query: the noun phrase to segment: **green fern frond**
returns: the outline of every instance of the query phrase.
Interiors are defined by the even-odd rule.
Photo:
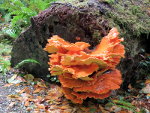
[[[112,103],[110,104],[115,105],[121,108],[126,109],[135,113],[138,113],[135,111],[136,109],[137,108],[130,103],[126,101],[122,100],[112,100]]]
[[[131,103],[121,100],[112,100],[113,103],[126,106],[131,108],[135,108]]]
[[[137,108],[133,108],[135,109],[122,105],[117,105],[118,107],[131,111],[135,113],[138,113],[134,110]]]
[[[12,28],[14,32],[15,30],[15,35],[12,36],[16,36],[14,37],[17,38],[21,32],[22,30],[23,32],[24,28],[26,28],[31,24],[30,19],[31,17],[36,15],[40,12],[44,10],[50,6],[51,2],[57,1],[55,0],[3,0],[0,5],[0,9],[6,10],[10,15],[9,14],[10,20],[6,22],[12,21],[10,23],[11,30]],[[10,36],[13,35],[8,32]]]
[[[33,59],[26,59],[22,61],[17,64],[14,68],[18,68],[24,65],[24,64],[31,63],[39,64],[39,65],[41,64],[37,61]]]

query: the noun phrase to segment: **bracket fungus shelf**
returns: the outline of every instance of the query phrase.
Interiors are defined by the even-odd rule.
[[[107,36],[103,37],[99,44],[95,49],[91,50],[87,49],[90,45],[90,44],[83,42],[70,43],[59,37],[59,36],[55,35],[49,39],[48,38],[48,43],[44,49],[46,51],[52,54],[48,56],[50,61],[48,63],[50,66],[49,70],[52,76],[58,76],[59,79],[62,86],[63,91],[66,98],[71,100],[72,102],[82,104],[84,99],[89,98],[103,99],[109,96],[112,90],[119,89],[122,82],[121,72],[117,68],[116,70],[116,65],[119,64],[121,58],[124,57],[125,51],[124,47],[121,43],[123,40],[123,38],[119,38],[119,33],[116,28],[112,28]]]

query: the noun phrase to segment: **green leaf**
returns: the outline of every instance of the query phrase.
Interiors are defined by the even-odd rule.
[[[5,22],[9,22],[11,19],[11,13],[8,13],[4,15]]]
[[[6,74],[9,69],[10,65],[10,61],[8,60],[6,60],[2,58],[0,58],[0,73],[1,71],[3,75],[7,75]]]
[[[119,104],[130,107],[131,108],[135,108],[131,103],[121,100],[113,100],[111,101],[117,104]]]
[[[12,20],[11,19],[11,23],[13,24],[14,27],[16,23],[17,24],[18,21],[19,23],[22,19],[22,16],[21,15],[19,16],[14,16]]]
[[[34,80],[34,76],[31,74],[27,74],[23,76],[25,77],[24,78],[28,81],[30,81],[30,82]]]
[[[34,11],[26,7],[22,7],[21,10],[22,8],[22,12],[21,13],[25,15],[23,16],[28,16],[26,15],[30,16],[34,16],[38,14]]]
[[[114,3],[116,1],[114,0],[104,0],[109,3]]]
[[[11,28],[6,28],[1,30],[3,31],[3,32],[14,38],[16,38],[18,36],[15,31]]]
[[[47,75],[48,78],[52,76],[48,75]]]
[[[95,108],[91,108],[90,111],[90,113],[96,113],[96,109]]]

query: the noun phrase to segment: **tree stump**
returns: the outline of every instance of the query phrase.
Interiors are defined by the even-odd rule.
[[[143,1],[139,0],[134,1],[130,0],[117,1],[115,0],[72,0],[70,3],[70,0],[64,0],[61,2],[53,3],[49,8],[35,16],[31,18],[31,26],[17,38],[13,45],[11,63],[13,67],[23,60],[28,59],[32,59],[37,60],[41,65],[32,63],[24,64],[21,68],[25,70],[30,73],[34,74],[35,76],[40,77],[46,80],[49,79],[45,76],[49,74],[48,67],[48,54],[43,49],[46,44],[48,39],[53,35],[58,35],[66,40],[70,42],[77,42],[76,37],[80,37],[82,41],[87,42],[91,44],[91,49],[95,47],[99,42],[99,41],[103,36],[107,35],[108,31],[113,27],[117,27],[119,29],[121,37],[124,37],[125,41],[124,44],[126,48],[126,58],[122,60],[122,61],[118,67],[121,69],[124,79],[123,89],[126,89],[128,85],[131,81],[131,79],[139,75],[134,75],[139,73],[138,70],[138,62],[142,60],[140,56],[142,48],[150,52],[147,48],[149,48],[148,41],[150,42],[148,38],[150,31],[149,32],[150,25],[150,21],[149,17],[150,13],[148,9],[148,5],[150,5],[148,0]]]

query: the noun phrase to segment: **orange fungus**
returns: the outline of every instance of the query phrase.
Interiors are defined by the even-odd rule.
[[[89,43],[81,42],[72,43],[68,42],[56,35],[48,39],[48,43],[44,49],[46,52],[51,53],[48,64],[51,65],[49,69],[51,73],[51,75],[58,76],[60,82],[62,86],[63,91],[66,98],[71,100],[72,102],[82,104],[83,100],[87,98],[103,99],[109,96],[110,96],[111,91],[114,90],[119,89],[122,82],[121,74],[119,70],[115,69],[116,65],[120,62],[121,58],[124,57],[125,51],[124,47],[121,43],[123,40],[123,38],[119,38],[119,33],[116,28],[112,28],[108,34],[108,35],[102,38],[99,45],[98,44],[94,50],[90,50],[87,48],[91,45]],[[80,39],[79,36],[77,40]]]

